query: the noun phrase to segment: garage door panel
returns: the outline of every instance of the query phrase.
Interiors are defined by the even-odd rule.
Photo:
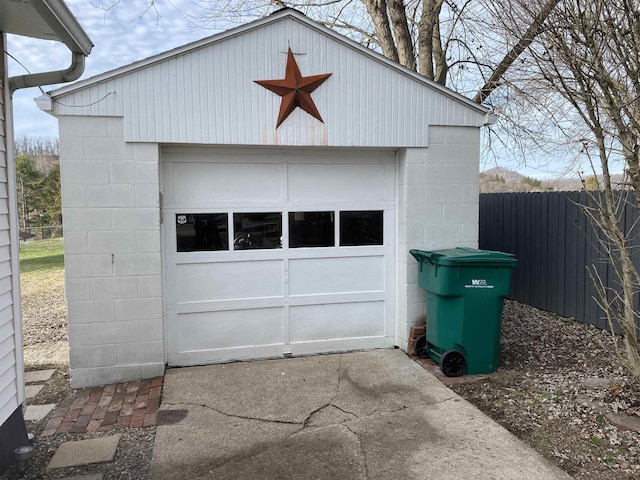
[[[289,292],[290,296],[326,294],[349,292],[367,292],[384,290],[385,268],[384,256],[369,256],[365,257],[353,257],[290,259],[289,264]]]
[[[375,201],[391,202],[395,200],[395,188],[393,178],[389,176],[386,166],[382,164],[365,165],[357,164],[328,165],[324,164],[293,164],[288,167],[288,190],[289,200],[293,202],[325,202],[329,200],[333,202],[352,202]]]
[[[284,191],[282,165],[269,163],[265,164],[193,163],[182,163],[173,171],[174,199],[176,203],[200,204],[209,202],[213,192],[218,202],[236,202],[240,197],[245,201],[275,202],[283,200]]]
[[[169,147],[163,151],[165,287],[168,361],[169,365],[190,365],[298,354],[308,354],[394,346],[395,281],[395,153],[389,152],[304,150],[180,149]],[[262,224],[252,216],[275,215],[280,221],[274,249],[252,242],[234,245],[235,234],[249,232]],[[226,229],[218,227],[228,242],[212,243],[180,240],[197,234],[195,227],[196,220],[216,223],[219,215],[227,219]]]
[[[343,304],[369,302],[386,301],[385,292],[347,292],[343,293],[328,294],[316,295],[311,295],[289,296],[289,305],[294,306],[301,306],[325,304]]]
[[[206,351],[219,349],[282,344],[284,308],[267,308],[263,309],[250,309],[177,315],[177,329],[179,338],[178,345],[179,352],[194,351]]]
[[[265,297],[256,299],[255,298],[249,299],[222,300],[201,302],[194,302],[178,304],[170,310],[175,312],[179,315],[183,314],[222,311],[239,310],[248,308],[270,308],[275,307],[280,309],[283,305],[283,297]],[[308,298],[306,297],[297,297],[300,298]]]
[[[366,302],[295,306],[290,307],[290,343],[377,336],[385,336],[384,307],[384,301]]]
[[[264,261],[250,261],[236,262],[181,264],[177,265],[177,299],[178,305],[182,303],[237,299],[272,297],[280,297],[284,296],[283,277],[283,260],[266,260]]]

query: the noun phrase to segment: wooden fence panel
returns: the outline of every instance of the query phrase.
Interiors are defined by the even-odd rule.
[[[607,260],[599,240],[603,233],[592,227],[581,206],[587,204],[586,192],[547,192],[542,193],[512,193],[480,194],[480,205],[479,246],[483,249],[497,250],[515,254],[519,261],[513,276],[512,299],[602,328],[609,328],[606,317],[594,298],[597,293],[588,271],[596,272],[609,287],[615,287],[615,278],[612,267]],[[621,219],[638,254],[633,256],[636,266],[640,268],[640,212],[628,201]]]

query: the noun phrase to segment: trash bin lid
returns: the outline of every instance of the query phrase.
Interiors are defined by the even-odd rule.
[[[518,262],[514,254],[502,252],[476,249],[464,247],[455,247],[457,248],[430,251],[426,251],[413,249],[409,252],[420,262],[427,262],[431,264],[457,266],[470,264],[476,266],[513,266]]]

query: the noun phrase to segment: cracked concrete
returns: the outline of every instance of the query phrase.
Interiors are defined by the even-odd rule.
[[[438,478],[443,479],[486,478],[499,479],[562,479],[569,478],[457,395],[397,349],[175,369],[167,371],[162,408],[189,409],[188,417],[178,424],[158,426],[149,478],[176,479],[332,479]]]
[[[368,480],[370,478],[369,476],[367,460],[367,452],[364,446],[361,438],[359,434],[355,431],[350,428],[348,424],[343,426],[346,428],[356,437],[360,451],[360,457],[362,462],[363,468],[363,472],[364,478]]]
[[[333,405],[328,404],[314,412],[307,418],[304,424],[305,427],[318,427],[342,424],[358,418],[357,416],[350,412],[341,409]]]

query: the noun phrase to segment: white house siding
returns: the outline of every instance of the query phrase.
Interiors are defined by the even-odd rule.
[[[160,56],[156,61],[144,61],[111,76],[107,73],[85,87],[70,91],[62,88],[54,107],[55,114],[63,115],[124,116],[125,141],[236,145],[308,145],[398,147],[423,147],[428,145],[428,126],[434,124],[482,127],[485,115],[480,107],[472,107],[461,98],[433,84],[429,87],[426,80],[344,39],[336,41],[335,34],[318,25],[305,23],[289,15],[270,24],[261,24],[239,35],[225,34]],[[297,108],[277,131],[275,126],[281,98],[252,81],[284,78],[288,45],[292,50],[303,75],[333,73],[312,95],[323,118],[323,124]]]
[[[460,246],[477,248],[479,212],[479,170],[478,165],[480,133],[478,128],[433,126],[429,130],[429,149],[404,149],[399,153],[398,166],[398,253],[397,257],[398,273],[398,301],[397,334],[398,346],[406,351],[410,327],[425,321],[425,293],[418,285],[418,262],[409,254],[410,249],[436,249]]]
[[[10,180],[14,174],[12,166],[8,160],[10,156],[11,120],[10,97],[6,88],[7,82],[6,55],[0,61],[0,426],[4,423],[24,401],[23,378],[22,342],[19,303],[14,301],[14,291],[19,295],[17,279],[13,278],[12,272],[17,270],[17,240],[12,243],[11,232],[11,223],[15,221],[15,216],[9,215],[11,202],[16,197],[9,194],[13,191],[13,182]],[[0,50],[4,50],[4,34],[0,34]],[[17,237],[17,225],[14,226]]]
[[[63,202],[63,219],[65,235],[65,269],[69,327],[71,384],[75,387],[117,382],[134,378],[147,378],[164,373],[164,358],[159,209],[159,148],[153,144],[126,144],[123,137],[123,118],[63,116],[59,119]]]

